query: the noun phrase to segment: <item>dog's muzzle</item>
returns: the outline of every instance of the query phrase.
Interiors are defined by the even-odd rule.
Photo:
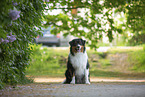
[[[81,52],[81,46],[79,45],[74,49],[78,52]]]
[[[79,46],[72,46],[72,52],[76,53],[79,52],[83,52],[84,48],[84,46],[77,45]]]

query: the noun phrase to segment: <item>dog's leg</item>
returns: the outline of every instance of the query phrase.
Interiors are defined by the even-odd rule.
[[[85,72],[85,82],[86,84],[90,84],[89,72],[89,68],[90,66],[88,61],[87,60],[87,64]]]
[[[85,72],[85,82],[86,84],[90,84],[89,79],[89,69],[86,69]]]
[[[75,76],[73,76],[72,81],[71,80],[70,84],[75,84]]]
[[[65,73],[66,79],[63,83],[66,84],[70,84],[72,80],[74,73],[74,68],[73,68],[69,58],[68,57],[67,68],[67,69]]]

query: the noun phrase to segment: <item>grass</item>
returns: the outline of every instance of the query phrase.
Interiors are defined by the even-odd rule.
[[[91,77],[125,77],[129,76],[131,77],[138,76],[137,73],[141,73],[141,77],[145,71],[145,51],[139,47],[132,47],[136,49],[129,49],[125,50],[121,48],[122,49],[117,48],[113,48],[109,49],[109,51],[105,53],[99,53],[93,50],[87,50],[88,55],[89,57],[90,69]],[[33,54],[31,55],[31,59],[29,68],[27,68],[26,73],[26,75],[31,76],[36,76],[55,77],[64,77],[64,75],[66,68],[67,59],[69,52],[69,48],[65,49],[61,49],[49,48],[46,47],[42,48],[41,45],[32,45],[33,50]],[[130,64],[129,67],[125,66],[128,68],[126,72],[121,71],[120,66],[116,66],[121,64],[119,64],[113,63],[114,61],[110,60],[112,59],[112,57],[117,57],[116,54],[117,53],[126,53],[128,56],[127,64]],[[119,57],[114,59],[118,62],[116,63],[119,63],[120,59],[117,59],[121,57]],[[110,54],[114,56],[109,57]],[[119,56],[121,55],[117,55]]]
[[[66,67],[65,63],[66,65],[66,57],[68,54],[66,50],[61,50],[49,48],[44,47],[43,49],[40,49],[40,46],[38,46],[34,45],[33,49],[34,48],[33,54],[31,56],[32,58],[30,62],[30,66],[31,67],[27,68],[26,74],[28,75],[39,76],[43,75],[41,76],[52,76],[52,77],[57,75],[58,76],[63,76],[64,74],[64,72]]]
[[[138,51],[137,51],[130,53],[129,58],[130,59],[128,59],[130,63],[132,66],[132,68],[131,69],[136,71],[139,72],[145,72],[145,51],[141,50],[140,50]]]
[[[141,50],[142,51],[143,50],[143,46],[135,46],[133,47],[125,47],[127,48],[123,47],[114,47],[110,48],[108,52],[110,53],[114,53],[112,54],[117,53],[123,53],[136,52]]]

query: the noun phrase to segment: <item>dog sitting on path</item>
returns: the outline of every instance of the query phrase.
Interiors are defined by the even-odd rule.
[[[85,42],[87,41],[80,39],[75,39],[69,42],[70,46],[70,53],[68,57],[67,68],[66,72],[65,73],[66,78],[64,82],[62,83],[67,84],[90,84],[89,73],[89,68],[88,57],[86,51]]]

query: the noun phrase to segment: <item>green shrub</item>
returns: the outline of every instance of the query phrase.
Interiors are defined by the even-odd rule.
[[[132,69],[136,71],[143,72],[145,72],[145,45],[143,45],[143,50],[139,50],[132,52],[129,53],[129,59],[131,66],[132,64]]]
[[[1,89],[4,85],[5,84],[12,84],[23,83],[27,82],[27,80],[25,76],[25,69],[29,66],[29,62],[30,58],[31,48],[29,48],[29,43],[33,41],[34,37],[36,37],[39,33],[40,35],[40,31],[35,28],[38,27],[40,28],[43,14],[43,9],[44,11],[45,6],[44,2],[41,0],[0,0],[0,7],[1,5],[0,12],[0,87]]]
[[[69,53],[69,49],[65,50],[59,49],[61,50],[51,48],[43,47],[40,46],[42,45],[38,45],[34,44],[30,46],[33,48],[33,52],[31,56],[30,67],[26,69],[26,74],[30,76],[46,76],[53,77],[62,76],[60,77],[64,76],[64,73],[66,69],[67,57]]]
[[[145,43],[143,46],[143,51],[145,51]]]

